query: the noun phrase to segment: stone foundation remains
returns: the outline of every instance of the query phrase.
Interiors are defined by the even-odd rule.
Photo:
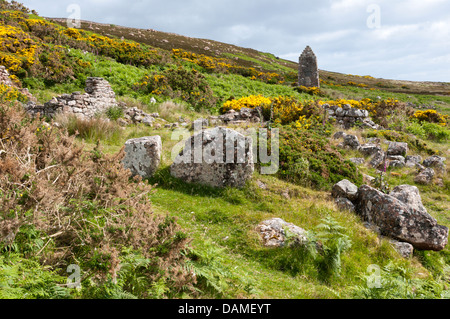
[[[368,110],[362,110],[354,108],[347,104],[341,107],[334,105],[324,104],[322,107],[327,111],[330,119],[335,119],[337,124],[345,129],[349,129],[355,125],[359,125],[363,128],[375,129],[376,130],[382,128],[370,119]]]
[[[38,105],[34,102],[30,102],[25,106],[28,112],[33,115],[37,115],[38,113],[42,116],[53,117],[58,113],[73,114],[80,118],[87,119],[94,117],[98,113],[105,112],[108,108],[118,106],[117,102],[115,98],[115,94],[108,81],[107,81],[102,78],[91,77],[86,80],[85,93],[79,92],[75,92],[71,94],[64,94],[54,98],[43,105]]]

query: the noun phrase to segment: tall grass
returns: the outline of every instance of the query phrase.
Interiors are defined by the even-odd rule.
[[[186,107],[184,104],[174,102],[170,100],[160,104],[157,109],[159,113],[160,117],[170,122],[177,122],[181,115],[182,117],[185,113]]]
[[[85,142],[94,144],[98,141],[108,145],[117,145],[121,143],[122,139],[121,137],[123,129],[114,121],[112,121],[98,117],[87,119],[82,119],[74,115],[66,115],[60,114],[55,117],[54,121],[58,123],[71,135],[75,135],[79,138],[83,139]]]

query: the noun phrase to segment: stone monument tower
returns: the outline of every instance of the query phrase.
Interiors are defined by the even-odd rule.
[[[298,78],[299,86],[312,87],[320,87],[319,72],[318,68],[317,57],[309,46],[307,46],[301,55],[299,59],[299,71]]]

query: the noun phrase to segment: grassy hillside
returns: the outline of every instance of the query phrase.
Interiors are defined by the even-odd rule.
[[[121,38],[147,44],[151,46],[171,51],[173,49],[180,49],[198,54],[201,54],[218,58],[228,58],[234,60],[237,64],[248,67],[255,67],[266,71],[283,72],[293,72],[297,74],[298,64],[294,62],[282,59],[270,53],[262,52],[249,48],[244,48],[212,40],[192,38],[177,34],[163,32],[151,29],[138,29],[114,25],[98,23],[89,21],[81,21],[81,28],[85,30],[95,32],[110,37]],[[450,83],[436,82],[419,82],[394,80],[374,78],[369,75],[355,75],[338,73],[325,70],[321,70],[320,78],[324,81],[328,81],[337,84],[344,85],[350,82],[367,85],[370,88],[381,89],[383,91],[410,94],[433,95],[437,95],[450,96]],[[50,20],[65,26],[67,21],[63,19],[49,18]]]
[[[340,129],[330,123],[324,125],[321,103],[342,103],[370,111],[374,121],[387,129],[382,132],[356,128],[346,131],[363,139],[372,137],[409,142],[412,153],[425,157],[435,154],[450,158],[449,146],[450,84],[398,81],[321,71],[321,90],[298,87],[296,81],[297,64],[273,55],[210,40],[198,39],[152,30],[142,30],[84,21],[81,29],[67,29],[61,19],[45,19],[19,5],[0,1],[0,64],[6,67],[17,87],[28,88],[40,104],[59,94],[83,91],[86,77],[102,77],[110,82],[120,102],[129,107],[137,107],[149,113],[159,112],[158,126],[130,125],[122,128],[111,114],[109,123],[58,118],[59,128],[48,119],[30,119],[20,110],[25,99],[17,90],[4,88],[0,110],[0,298],[313,298],[317,299],[362,298],[449,298],[450,252],[448,247],[440,252],[416,251],[411,259],[403,259],[387,240],[366,229],[357,215],[339,210],[330,195],[331,185],[346,177],[359,186],[364,183],[363,174],[377,176],[375,169],[353,164],[348,159],[359,156],[355,151],[341,150],[331,136]],[[228,100],[239,110],[241,97],[256,102],[258,96],[269,99],[274,111],[272,125],[281,130],[281,170],[275,175],[261,175],[257,172],[243,189],[218,189],[184,183],[170,176],[171,152],[178,141],[172,140],[172,130],[164,127],[164,123],[190,123],[197,118],[220,114]],[[162,165],[153,178],[142,182],[133,180],[120,164],[123,145],[128,139],[159,134],[163,142]],[[333,254],[329,255],[295,247],[272,249],[263,247],[256,228],[261,221],[278,216],[301,227]],[[418,185],[425,206],[441,225],[450,227],[450,178],[444,173],[441,180],[426,186]],[[390,170],[386,178],[390,185],[414,184],[414,168]],[[81,267],[82,290],[72,289],[66,285],[68,265]],[[377,289],[367,287],[371,265],[380,266],[383,286]],[[260,124],[245,124],[258,129]]]

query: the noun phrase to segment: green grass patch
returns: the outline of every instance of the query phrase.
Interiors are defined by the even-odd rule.
[[[277,84],[268,84],[258,81],[251,80],[240,75],[228,74],[205,74],[206,78],[215,95],[219,100],[218,104],[220,105],[230,98],[236,98],[236,99],[252,95],[262,95],[266,97],[291,96],[296,98],[301,101],[311,100],[311,95],[295,91],[295,89],[289,86]]]

